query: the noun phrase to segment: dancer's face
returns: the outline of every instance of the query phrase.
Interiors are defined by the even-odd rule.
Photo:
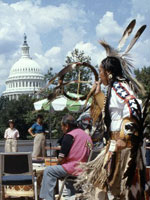
[[[107,85],[108,85],[108,74],[104,68],[103,69],[102,63],[99,68],[99,74],[102,84]]]

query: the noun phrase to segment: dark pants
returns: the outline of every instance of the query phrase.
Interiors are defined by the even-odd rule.
[[[146,149],[146,166],[150,166],[150,149]]]

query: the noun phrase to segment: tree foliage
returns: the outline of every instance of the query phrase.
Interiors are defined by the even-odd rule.
[[[72,70],[72,71],[67,73],[64,78],[64,81],[67,82],[73,80],[78,80],[78,79],[80,75],[80,80],[85,81],[91,81],[91,85],[92,84],[93,74],[91,70],[87,67],[83,66],[83,67],[76,69]],[[66,59],[64,67],[72,63],[77,62],[85,62],[91,64],[91,58],[89,56],[85,56],[84,51],[80,51],[77,49],[75,49],[75,50],[71,52],[71,56],[67,56]],[[87,94],[90,88],[90,86],[89,84],[81,83],[79,88],[78,82],[73,84],[69,85],[65,87],[65,91],[68,91],[74,93],[83,94],[81,95]]]
[[[27,124],[25,120],[25,116],[29,111],[33,111],[33,99],[27,95],[21,95],[19,99],[17,100],[13,100],[9,101],[9,99],[5,97],[0,97],[0,125],[1,123],[0,130],[0,138],[3,138],[5,129],[8,127],[8,120],[13,119],[15,122],[15,127],[19,130],[21,139],[25,139],[27,135],[27,131],[30,125],[31,124]]]
[[[44,79],[46,83],[48,83],[50,79],[54,77],[54,76],[57,74],[53,72],[53,68],[51,67],[50,67],[47,72],[44,76]],[[53,83],[53,85],[56,85],[57,84],[55,80]]]
[[[141,97],[143,100],[144,102],[150,94],[150,66],[148,67],[143,67],[142,69],[138,69],[134,71],[136,76],[136,79],[140,82],[141,82],[144,87],[146,92],[145,96],[141,96]],[[147,109],[148,114],[146,120],[148,125],[146,130],[146,134],[145,132],[146,137],[150,138],[150,105]]]
[[[150,66],[148,67],[143,67],[140,71],[140,69],[135,70],[134,72],[136,76],[136,79],[143,84],[143,85],[145,89],[147,94],[150,93]]]

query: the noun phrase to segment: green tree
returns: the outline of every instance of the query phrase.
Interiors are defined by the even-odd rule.
[[[47,72],[44,76],[44,79],[46,83],[57,74],[53,72],[53,68],[51,67],[50,67]]]
[[[80,76],[80,80],[85,81],[91,81],[91,85],[92,84],[93,76],[92,70],[87,67],[83,66],[83,67],[73,70],[65,75],[64,80],[66,82],[73,80],[78,80],[79,75]],[[84,51],[80,51],[77,49],[76,49],[71,52],[71,56],[67,56],[66,58],[64,67],[74,62],[85,62],[91,64],[91,58],[89,56],[85,56],[85,55]],[[90,85],[89,84],[81,83],[79,88],[78,86],[78,83],[74,83],[74,84],[69,85],[65,87],[65,91],[74,92],[72,93],[77,93],[77,90],[79,94],[87,94],[90,89]]]
[[[136,75],[136,79],[143,84],[143,85],[145,89],[147,94],[150,93],[150,66],[148,67],[143,67],[142,69],[138,69],[134,71],[135,75]]]
[[[13,100],[9,101],[8,98],[0,97],[0,122],[1,126],[0,131],[0,138],[3,138],[4,132],[5,130],[8,126],[8,121],[9,119],[13,119],[15,121],[15,125],[17,129],[18,129],[20,133],[20,137],[21,139],[25,139],[27,135],[27,131],[28,129],[30,124],[27,124],[25,120],[25,116],[27,112],[32,111],[33,111],[33,99],[27,95],[21,95],[18,100]]]
[[[141,96],[141,97],[143,100],[144,102],[145,98],[146,100],[149,94],[150,96],[150,66],[148,67],[143,67],[142,69],[138,69],[134,71],[136,76],[136,79],[140,82],[141,82],[145,89],[146,93],[146,95],[145,96]],[[148,125],[147,130],[146,128],[146,132],[145,134],[147,138],[150,138],[150,105],[147,109],[149,114],[148,115],[146,119],[146,121]]]

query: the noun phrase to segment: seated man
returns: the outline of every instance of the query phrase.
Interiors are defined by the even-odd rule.
[[[67,116],[64,116],[61,123],[62,129],[65,135],[62,141],[61,148],[58,159],[58,165],[52,166],[47,167],[44,172],[41,189],[40,193],[40,197],[47,200],[53,200],[54,198],[54,190],[58,178],[63,178],[67,176],[68,175],[72,175],[77,176],[79,173],[80,169],[77,167],[79,162],[87,162],[90,151],[90,146],[92,146],[92,142],[90,136],[87,135],[84,131],[80,129],[76,126],[74,118],[70,115],[65,115]]]

